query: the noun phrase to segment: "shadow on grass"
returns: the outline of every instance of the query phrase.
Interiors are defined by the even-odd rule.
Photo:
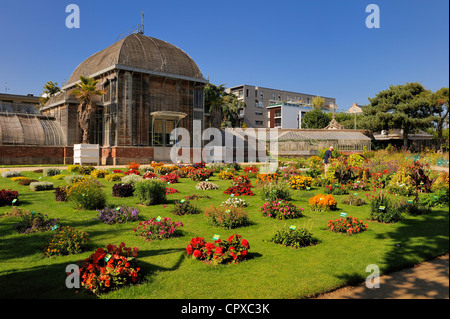
[[[441,209],[433,211],[429,214],[416,217],[407,216],[396,229],[377,235],[376,239],[391,238],[394,243],[384,257],[385,268],[380,269],[381,274],[392,276],[380,289],[364,289],[353,292],[350,298],[363,299],[378,298],[382,299],[397,298],[404,296],[410,296],[440,298],[448,298],[448,278],[449,272],[448,259],[439,259],[433,260],[433,268],[430,276],[422,278],[414,276],[412,267],[418,263],[435,258],[437,256],[448,253],[449,225],[449,212]],[[360,271],[336,276],[351,285],[363,284],[369,272],[362,276]],[[446,282],[442,282],[441,277],[446,278]],[[394,271],[405,270],[399,273]]]

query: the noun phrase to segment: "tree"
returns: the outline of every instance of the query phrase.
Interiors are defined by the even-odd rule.
[[[43,88],[44,88],[42,95],[40,98],[40,104],[43,105],[53,96],[60,92],[61,92],[61,90],[57,82],[48,81],[46,83]]]
[[[83,132],[82,141],[83,144],[88,144],[90,132],[89,131],[90,123],[93,116],[96,112],[97,108],[96,102],[93,100],[97,96],[101,96],[106,93],[102,90],[98,90],[96,86],[98,82],[92,78],[80,76],[80,80],[81,82],[77,84],[77,89],[73,90],[72,94],[74,94],[80,101],[77,112],[78,112],[78,120],[81,128]]]
[[[224,84],[218,86],[208,83],[205,87],[204,93],[205,99],[205,105],[208,110],[209,108],[210,116],[210,127],[216,128],[220,129],[223,117],[222,108],[223,102],[223,98],[226,93],[225,91]]]
[[[225,94],[222,100],[223,104],[222,105],[222,112],[223,116],[222,127],[236,127],[240,126],[240,122],[239,115],[241,109],[245,108],[245,102],[240,101],[234,94]]]
[[[322,129],[326,127],[330,122],[331,119],[319,108],[314,108],[314,109],[306,113],[302,120],[302,128],[313,129]]]
[[[325,99],[319,96],[317,96],[312,99],[312,103],[314,106],[314,108],[322,109],[323,106],[325,102]]]
[[[225,127],[235,127],[239,125],[239,110],[245,107],[245,103],[241,101],[233,94],[229,94],[225,92],[224,84],[218,86],[208,83],[205,88],[205,103],[206,109],[208,109],[210,113],[210,127],[218,128]]]
[[[408,146],[409,135],[420,129],[425,129],[430,125],[433,120],[436,120],[435,109],[427,97],[429,93],[420,83],[407,83],[404,85],[399,85],[395,86],[391,85],[389,89],[380,92],[373,98],[369,98],[370,104],[363,108],[365,126],[372,131],[376,131],[394,129],[401,129],[403,133],[403,140],[404,146]]]
[[[435,122],[437,134],[437,139],[439,143],[440,150],[442,151],[443,141],[443,136],[444,124],[448,125],[449,119],[449,88],[443,87],[430,95],[430,102],[435,109],[437,116],[438,116]]]

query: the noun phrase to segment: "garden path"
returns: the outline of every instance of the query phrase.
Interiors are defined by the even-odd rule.
[[[449,299],[449,253],[432,260],[422,263],[411,268],[405,269],[388,275],[380,276],[380,287],[370,289],[366,287],[365,283],[358,286],[341,288],[335,291],[317,296],[315,299]]]

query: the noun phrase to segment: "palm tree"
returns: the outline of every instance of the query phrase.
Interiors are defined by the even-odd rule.
[[[223,116],[223,112],[222,108],[223,104],[223,97],[226,93],[225,92],[225,88],[223,84],[218,86],[211,84],[207,84],[205,88],[205,106],[209,109],[210,115],[210,127],[216,128],[220,129],[222,124]]]
[[[77,89],[73,90],[72,94],[74,94],[80,101],[77,112],[78,112],[78,120],[81,128],[83,132],[82,144],[89,144],[89,128],[91,120],[93,116],[96,112],[97,106],[94,100],[95,96],[102,96],[106,92],[97,89],[96,85],[99,81],[88,77],[80,76],[80,80],[81,82],[77,84]]]

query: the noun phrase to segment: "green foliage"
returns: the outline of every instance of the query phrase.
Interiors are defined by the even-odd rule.
[[[33,182],[29,184],[29,187],[31,191],[39,191],[52,190],[54,185],[53,183],[49,182]]]
[[[210,224],[214,226],[219,227],[226,229],[232,229],[249,225],[250,221],[248,215],[242,207],[232,207],[234,206],[218,207],[212,206],[204,210],[204,215],[210,218]]]
[[[346,197],[342,199],[342,203],[347,205],[356,206],[361,206],[367,203],[366,202],[364,199],[359,198],[359,197],[352,194],[351,194]]]
[[[86,179],[74,183],[69,185],[70,186],[66,193],[68,201],[72,202],[76,204],[77,208],[86,210],[90,210],[103,209],[106,204],[106,196],[101,187],[99,187],[98,182],[94,179]]]
[[[201,213],[201,210],[194,205],[188,200],[182,200],[180,201],[175,203],[175,207],[172,209],[171,213],[178,216],[182,215],[186,215],[197,214]]]
[[[147,206],[153,205],[164,204],[166,201],[166,187],[164,183],[158,180],[145,180],[140,182],[135,185],[135,191],[134,193],[140,201],[143,204]]]
[[[312,233],[308,229],[304,228],[294,229],[296,230],[290,229],[285,229],[279,230],[272,236],[271,241],[277,244],[281,244],[281,245],[290,247],[299,248],[317,244],[319,242],[315,237],[314,239]]]
[[[54,168],[46,168],[44,169],[43,170],[43,176],[54,176],[60,174],[60,169]]]
[[[375,197],[371,202],[371,209],[369,219],[385,223],[394,223],[402,220],[401,210],[398,209],[398,207],[394,206],[392,202],[388,197],[381,193],[380,196]]]
[[[291,192],[291,191],[288,185],[284,182],[275,183],[271,182],[273,183],[268,183],[262,184],[261,191],[261,199],[265,201],[269,201],[271,202],[279,199],[286,200],[288,201],[292,199]]]
[[[302,128],[309,129],[322,129],[326,127],[330,122],[330,120],[328,116],[319,108],[314,108],[314,109],[306,113],[302,120]]]

